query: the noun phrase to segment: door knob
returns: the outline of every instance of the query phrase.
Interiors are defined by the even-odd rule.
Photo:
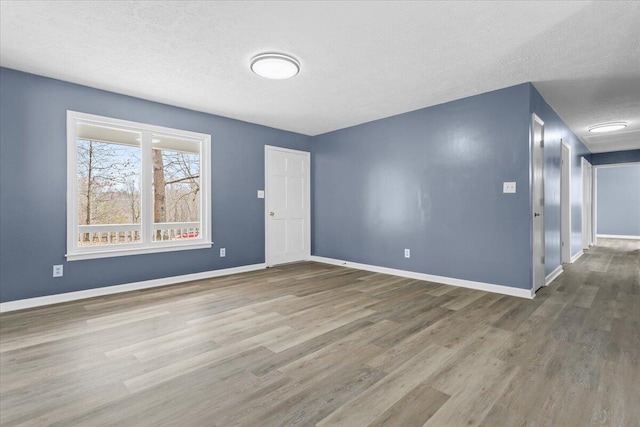
[[[541,215],[540,213],[534,213],[534,217],[537,217]]]
[[[270,216],[274,216],[276,214],[272,211],[270,211],[269,214]]]

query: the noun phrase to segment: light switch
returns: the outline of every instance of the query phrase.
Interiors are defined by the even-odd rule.
[[[516,193],[516,182],[504,182],[503,185],[503,193]]]
[[[53,277],[63,277],[63,265],[54,265],[53,268]]]
[[[264,190],[258,190],[257,193],[257,197],[261,199],[264,199],[265,198],[265,194]]]

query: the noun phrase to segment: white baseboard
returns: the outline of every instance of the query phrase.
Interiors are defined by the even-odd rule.
[[[549,284],[555,280],[559,275],[563,273],[563,269],[562,265],[560,265],[552,272],[550,274],[546,276],[545,281],[545,286],[549,286]]]
[[[379,273],[386,274],[444,284],[467,288],[502,294],[524,298],[531,299],[535,298],[535,293],[530,289],[523,289],[494,284],[466,280],[409,271],[389,268],[352,262],[317,256],[311,256],[309,260],[323,263]]]
[[[584,253],[584,250],[581,250],[573,256],[570,261],[571,263],[575,263]]]
[[[117,285],[72,292],[18,300],[0,303],[0,313],[42,306],[83,299],[131,291],[152,288],[217,277],[258,270],[266,268],[266,263],[256,264],[183,275]]]
[[[597,234],[597,238],[602,238],[621,239],[640,240],[640,236],[632,235],[619,235],[601,234]]]

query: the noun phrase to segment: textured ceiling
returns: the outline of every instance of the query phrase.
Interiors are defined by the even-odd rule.
[[[328,2],[153,2],[1,1],[0,6],[0,65],[121,93],[301,133],[314,135],[500,88],[531,81],[568,124],[595,151],[610,151],[621,148],[639,148],[640,112],[640,2],[630,2]],[[251,74],[248,62],[255,54],[272,51],[293,54],[301,63],[301,74],[287,81],[269,81]],[[627,139],[621,134],[612,142],[586,141],[588,125],[611,120],[628,120]]]

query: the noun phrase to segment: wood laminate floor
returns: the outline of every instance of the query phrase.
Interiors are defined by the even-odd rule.
[[[0,421],[3,426],[25,425],[266,426],[302,425],[385,426],[534,426],[640,426],[640,242],[601,240],[602,245],[590,250],[533,300],[518,298],[314,263],[301,263],[250,273],[74,302],[1,315],[0,320]]]

